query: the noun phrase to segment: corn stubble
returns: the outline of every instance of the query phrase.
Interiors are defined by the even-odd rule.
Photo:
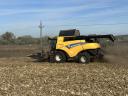
[[[51,64],[47,62],[37,62],[29,58],[23,57],[16,57],[18,56],[12,57],[4,57],[0,58],[0,96],[128,96],[128,63],[127,65],[128,60],[127,58],[128,46],[116,46],[113,48],[107,48],[106,53],[105,60],[102,62],[98,62],[87,64],[88,65],[74,63],[52,64]]]
[[[119,64],[96,63],[92,63],[87,65],[71,63],[59,64],[50,64],[46,62],[35,62],[32,60],[28,58],[23,58],[19,57],[21,58],[1,58],[0,61],[0,96],[115,96],[127,96],[128,94],[128,72],[127,70],[128,66],[121,64],[123,66],[119,67],[118,68]]]

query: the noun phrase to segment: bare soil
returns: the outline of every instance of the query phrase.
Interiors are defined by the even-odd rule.
[[[52,64],[40,62],[35,62],[32,60],[28,58],[23,58],[19,57],[21,58],[1,58],[0,61],[0,95],[3,96],[127,96],[128,94],[128,73],[127,68],[128,70],[128,65],[111,64],[103,63],[92,63],[87,65],[71,63],[61,64]]]
[[[0,45],[0,58],[6,57],[4,58],[9,57],[25,57],[30,54],[37,51],[38,50],[40,49],[38,47],[40,46],[34,45]]]
[[[125,45],[116,47],[118,46],[111,47],[106,49],[106,54],[104,62],[96,62],[85,65],[84,64],[70,63],[66,63],[60,64],[44,62],[37,62],[29,58],[25,57],[26,53],[28,54],[27,52],[23,52],[21,56],[17,57],[17,55],[9,56],[2,56],[1,54],[0,63],[0,96],[128,96],[128,63],[127,55],[128,47],[125,43]],[[34,52],[35,48],[31,47],[29,48],[33,50],[29,53]],[[18,49],[22,52],[20,47],[16,47],[14,48]],[[5,48],[0,47],[1,49],[0,50],[5,50]],[[13,52],[17,53],[16,51]],[[10,52],[9,50],[8,53]]]

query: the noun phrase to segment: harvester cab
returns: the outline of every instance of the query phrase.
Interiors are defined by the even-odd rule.
[[[59,34],[60,35],[54,38],[49,38],[49,40],[50,50],[46,53],[43,52],[42,54],[44,55],[40,56],[36,54],[31,55],[30,57],[34,57],[39,58],[42,60],[46,60],[46,59],[50,61],[51,62],[55,62],[60,63],[72,60],[77,62],[86,64],[90,62],[93,59],[101,59],[103,56],[104,55],[101,48],[101,44],[99,43],[99,39],[101,39],[105,38],[110,40],[114,42],[115,39],[113,35],[92,35],[86,36],[80,35],[80,34],[79,30],[74,29],[70,30],[61,30]]]

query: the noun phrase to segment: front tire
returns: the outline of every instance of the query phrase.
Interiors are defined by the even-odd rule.
[[[87,64],[90,62],[90,54],[86,52],[82,52],[84,53],[80,53],[78,56],[78,61],[77,59],[78,63]]]
[[[59,51],[57,51],[56,53],[55,51],[54,60],[56,63],[61,63],[66,62],[66,57],[64,53]]]

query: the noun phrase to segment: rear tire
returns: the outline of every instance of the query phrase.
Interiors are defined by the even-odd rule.
[[[78,60],[77,58],[78,63],[87,64],[90,62],[90,54],[86,52],[82,52],[84,53],[80,53],[78,56]]]
[[[54,60],[56,63],[62,63],[66,62],[66,57],[64,53],[60,51],[57,51],[56,53],[55,51]]]

